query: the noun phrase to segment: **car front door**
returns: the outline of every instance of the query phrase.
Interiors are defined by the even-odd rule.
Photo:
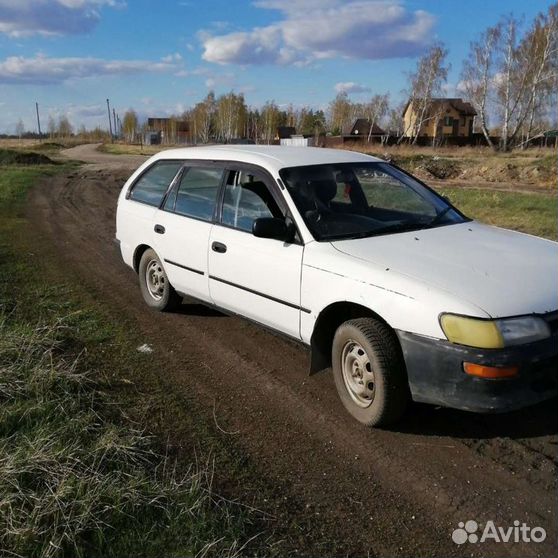
[[[281,240],[255,237],[252,233],[252,223],[259,217],[286,217],[286,207],[281,197],[273,190],[271,178],[262,172],[240,167],[227,170],[218,218],[210,234],[209,251],[209,287],[211,299],[217,305],[294,337],[300,338],[300,283],[303,252],[304,246],[296,240],[288,243]]]
[[[209,239],[215,212],[217,195],[224,175],[224,169],[212,163],[202,164],[188,163],[177,177],[162,206],[155,215],[154,229],[156,240],[156,250],[162,259],[169,281],[178,292],[206,301],[210,301],[208,281],[207,254]]]

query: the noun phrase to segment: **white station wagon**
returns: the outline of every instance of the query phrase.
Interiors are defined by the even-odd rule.
[[[556,396],[558,359],[558,243],[478,223],[466,217],[445,199],[401,169],[377,158],[344,150],[269,146],[219,146],[167,150],[148,159],[125,183],[118,202],[116,234],[124,261],[137,272],[144,301],[156,310],[170,310],[188,296],[266,326],[311,347],[311,373],[331,367],[342,403],[355,418],[368,425],[386,424],[399,418],[410,400],[480,412],[508,411]]]

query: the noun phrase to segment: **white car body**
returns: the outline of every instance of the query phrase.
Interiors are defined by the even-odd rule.
[[[148,245],[162,258],[170,282],[179,293],[189,295],[272,328],[310,345],[317,321],[326,308],[341,302],[350,302],[369,309],[395,330],[447,342],[439,317],[447,313],[487,319],[549,313],[557,310],[558,246],[555,242],[470,221],[441,227],[353,240],[316,241],[300,215],[280,176],[281,169],[313,164],[380,161],[373,157],[344,150],[290,147],[248,146],[243,145],[187,148],[163,151],[146,161],[124,185],[118,202],[117,237],[125,263],[137,270],[137,250]],[[274,182],[295,222],[300,235],[300,243],[290,243],[255,236],[248,232],[175,214],[128,199],[129,190],[144,171],[159,160],[200,161],[233,165],[246,163],[264,169]],[[227,245],[226,253],[215,252],[209,247],[215,242]],[[167,232],[163,235],[154,233],[154,224],[162,225]]]

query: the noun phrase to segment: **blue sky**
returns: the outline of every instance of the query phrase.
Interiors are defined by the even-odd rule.
[[[407,73],[414,68],[417,59],[434,40],[442,40],[449,50],[450,71],[448,93],[458,83],[461,64],[471,40],[506,13],[524,17],[527,23],[551,4],[550,0],[135,0],[0,0],[0,132],[13,132],[20,117],[28,130],[36,130],[34,103],[39,102],[44,129],[49,115],[67,114],[74,126],[106,126],[106,97],[121,115],[131,106],[142,116],[162,116],[183,111],[205,96],[210,88],[218,94],[232,90],[244,93],[248,104],[256,107],[273,98],[280,105],[292,104],[324,109],[338,90],[347,90],[353,100],[364,100],[371,94],[389,92],[394,103],[401,100]]]

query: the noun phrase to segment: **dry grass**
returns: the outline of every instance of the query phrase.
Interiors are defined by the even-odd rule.
[[[368,144],[360,142],[340,144],[338,148],[343,148],[366,153],[375,153],[382,152],[398,156],[407,157],[419,155],[455,158],[489,158],[506,159],[523,158],[534,159],[556,154],[556,148],[537,147],[526,149],[516,149],[505,153],[501,152],[497,152],[488,147],[484,146],[443,147],[416,146],[405,144],[386,146],[382,146],[377,143]]]
[[[183,145],[145,145],[141,146],[137,144],[113,143],[105,143],[99,148],[102,152],[119,155],[122,154],[145,155],[152,155],[164,150],[173,149],[177,147],[186,147]]]
[[[255,514],[216,496],[212,490],[213,464],[211,459],[198,460],[195,447],[184,447],[179,466],[162,442],[150,436],[125,414],[126,405],[147,405],[149,394],[137,393],[138,387],[124,380],[152,363],[135,351],[137,341],[126,328],[84,305],[83,297],[67,285],[53,284],[45,279],[43,261],[39,266],[23,225],[22,209],[28,188],[41,176],[62,170],[65,166],[8,167],[0,168],[0,555],[33,558],[100,556],[235,556],[243,551],[243,541],[249,540]]]
[[[69,359],[65,344],[74,318],[49,324],[32,326],[4,317],[0,323],[0,548],[14,555],[27,557],[86,556],[87,549],[103,556],[129,555],[131,551],[154,555],[159,545],[170,551],[178,550],[195,553],[210,545],[214,556],[238,546],[235,535],[235,522],[230,505],[219,502],[211,493],[212,466],[206,464],[194,468],[180,476],[174,471],[172,461],[156,453],[151,438],[128,422],[109,395],[113,387],[92,371],[82,369],[79,357]]]

